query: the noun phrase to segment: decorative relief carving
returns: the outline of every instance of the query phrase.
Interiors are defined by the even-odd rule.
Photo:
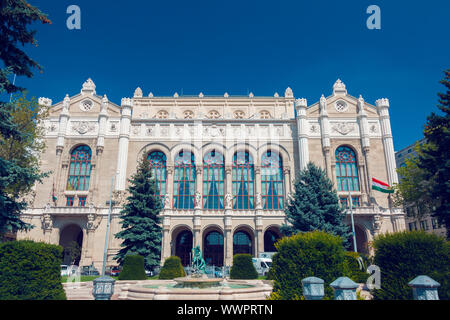
[[[342,122],[334,124],[332,128],[337,132],[343,135],[346,135],[350,133],[355,130],[355,124],[353,123]]]
[[[110,132],[117,132],[118,130],[118,122],[111,122],[110,127]]]
[[[124,191],[113,191],[113,201],[115,206],[122,206],[124,203],[126,199],[126,192]]]
[[[195,194],[194,205],[195,205],[195,209],[201,209],[201,193],[197,191]]]
[[[370,132],[373,133],[377,133],[378,131],[377,125],[376,124],[372,124],[370,127]]]
[[[310,128],[310,132],[313,133],[319,133],[319,126],[315,124],[312,124]]]
[[[154,129],[152,127],[148,126],[146,128],[146,135],[149,136],[153,136],[154,134]]]
[[[379,233],[380,229],[381,231],[382,223],[382,219],[381,215],[378,215],[378,214],[374,216],[373,226],[373,230],[375,234]]]
[[[134,135],[139,135],[141,130],[141,126],[139,125],[137,126],[133,126],[133,127],[132,131]]]
[[[58,123],[56,122],[52,122],[47,126],[46,131],[47,129],[47,133],[52,133],[57,131],[58,129]]]
[[[95,129],[95,123],[91,122],[84,121],[80,121],[78,122],[73,122],[72,125],[72,129],[80,134],[84,135],[85,134],[89,132],[93,132]]]
[[[88,230],[91,231],[92,231],[96,230],[100,222],[100,220],[94,212],[90,212],[87,216],[88,220],[86,225]]]

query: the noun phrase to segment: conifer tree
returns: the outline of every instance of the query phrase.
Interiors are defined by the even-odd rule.
[[[319,168],[310,162],[304,170],[300,171],[296,178],[294,186],[295,192],[285,209],[287,220],[290,225],[282,225],[281,232],[285,235],[289,235],[317,230],[321,230],[328,233],[341,237],[346,245],[351,235],[348,227],[345,223],[346,212],[344,208],[340,205],[337,194],[330,179],[327,176],[325,171]]]
[[[126,255],[130,254],[143,256],[145,260],[145,266],[147,270],[160,265],[162,229],[160,225],[160,213],[162,209],[162,204],[155,181],[152,177],[150,163],[144,155],[138,165],[137,172],[129,179],[130,184],[127,190],[129,194],[127,201],[121,212],[121,220],[122,230],[114,236],[119,239],[123,239],[122,248],[114,259],[122,264]]]
[[[424,134],[427,141],[419,155],[418,167],[425,171],[425,180],[433,182],[428,194],[431,199],[435,199],[433,215],[437,217],[439,222],[447,227],[447,237],[450,237],[450,68],[445,71],[445,78],[439,82],[444,85],[446,90],[444,93],[438,93],[439,100],[438,108],[441,114],[433,113],[427,118],[427,123],[425,127]]]

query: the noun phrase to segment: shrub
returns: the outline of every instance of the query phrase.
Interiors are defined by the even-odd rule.
[[[372,291],[373,299],[394,300],[404,300],[413,299],[412,290],[408,285],[409,282],[419,275],[426,275],[431,277],[438,282],[443,281],[439,290],[440,299],[449,299],[448,292],[448,277],[450,269],[450,263],[449,246],[444,239],[433,234],[429,234],[422,231],[405,232],[396,233],[377,236],[374,240],[375,255],[373,263],[381,268],[381,289]]]
[[[124,261],[122,271],[120,272],[118,280],[146,280],[147,278],[145,273],[144,262],[144,257],[137,255],[126,255]]]
[[[178,256],[172,256],[167,259],[166,259],[159,275],[159,279],[172,279],[186,276],[184,269],[182,265],[181,260]]]
[[[364,258],[359,253],[355,252],[347,252],[346,251],[345,256],[346,276],[348,277],[357,283],[365,283],[370,275],[366,272],[367,263]],[[360,267],[360,263],[358,262],[358,258],[362,259],[364,264],[362,270]]]
[[[30,241],[13,241],[0,244],[0,300],[66,300],[65,292],[63,288],[61,279],[62,247],[57,245],[52,245],[44,243],[38,243]]]
[[[258,274],[253,264],[252,260],[252,256],[248,254],[236,254],[233,258],[233,264],[230,271],[230,279],[258,279]]]
[[[333,291],[329,284],[345,274],[345,252],[343,246],[343,242],[341,238],[321,231],[314,231],[306,233],[301,233],[281,239],[276,245],[278,252],[273,258],[271,274],[274,283],[272,299],[287,300],[301,300],[303,295],[301,279],[313,276],[324,280],[325,292],[325,299],[329,299],[333,297]]]

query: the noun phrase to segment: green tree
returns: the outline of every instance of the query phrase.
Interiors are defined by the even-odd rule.
[[[127,201],[121,213],[121,220],[122,230],[114,236],[123,240],[121,249],[115,258],[121,265],[127,254],[142,255],[145,259],[145,267],[149,269],[160,265],[160,259],[162,230],[160,224],[160,213],[162,209],[162,204],[155,181],[152,177],[150,163],[144,155],[138,165],[137,171],[129,181],[130,184],[127,190],[129,194]]]
[[[81,255],[81,250],[80,245],[75,241],[71,241],[64,249],[64,254],[70,257],[71,264],[73,265],[77,262],[76,261],[80,259]]]
[[[427,122],[424,131],[424,135],[428,143],[424,146],[423,151],[419,156],[418,167],[424,170],[426,180],[433,181],[433,184],[428,193],[428,195],[431,199],[435,199],[435,206],[433,215],[438,218],[438,221],[446,226],[447,230],[447,237],[450,237],[450,69],[446,69],[444,79],[439,82],[446,87],[446,92],[442,93],[438,93],[439,99],[439,103],[438,108],[442,114],[433,113],[427,117]]]
[[[7,97],[7,95],[24,89],[14,85],[9,79],[12,73],[18,76],[32,77],[32,68],[42,70],[40,66],[25,53],[19,46],[24,47],[29,44],[37,45],[36,39],[34,38],[36,31],[28,29],[28,26],[37,21],[44,23],[50,23],[45,14],[23,0],[1,0],[0,5],[0,59],[3,63],[0,73],[0,97]],[[35,166],[31,166],[22,159],[7,159],[0,155],[0,234],[8,232],[15,232],[19,230],[29,230],[32,226],[20,219],[21,212],[26,209],[27,205],[23,198],[24,194],[37,182],[44,177]],[[15,120],[13,113],[17,110],[13,103],[0,100],[0,136],[0,150],[10,147],[7,143],[12,137],[18,145],[26,146],[31,142],[32,135]],[[29,149],[21,149],[26,151]]]
[[[348,227],[344,222],[346,215],[344,208],[340,205],[337,194],[330,179],[327,176],[325,171],[319,168],[310,162],[305,169],[299,172],[294,185],[296,191],[285,210],[287,221],[292,225],[283,225],[281,230],[284,235],[290,235],[301,232],[307,232],[317,230],[321,230],[334,235],[339,236],[346,241],[349,239],[351,234]]]

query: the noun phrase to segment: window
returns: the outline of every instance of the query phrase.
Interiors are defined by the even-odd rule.
[[[232,178],[233,200],[233,209],[238,210],[254,209],[254,166],[252,158],[248,152],[238,152],[233,156]]]
[[[66,199],[66,206],[68,207],[72,207],[74,204],[74,196],[67,196]]]
[[[432,227],[433,229],[437,229],[439,228],[439,224],[437,219],[436,218],[432,218]]]
[[[421,230],[429,230],[428,220],[427,222],[427,220],[424,220],[420,221],[420,224]]]
[[[79,197],[79,207],[85,207],[86,205],[86,203],[87,197]]]
[[[283,189],[283,166],[281,157],[275,152],[269,151],[263,154],[261,164],[261,174],[262,194],[263,208],[267,210],[279,210],[283,209],[284,202]]]
[[[90,178],[91,170],[91,155],[92,157],[91,149],[87,146],[80,146],[72,151],[69,172],[68,182],[67,186],[67,190],[84,191],[88,191],[89,189]]]
[[[168,113],[167,111],[162,110],[158,112],[156,116],[156,118],[161,119],[167,119],[169,114]]]
[[[267,111],[261,111],[260,114],[260,119],[270,119],[271,117],[270,113]]]
[[[220,118],[220,116],[219,112],[218,112],[214,110],[209,112],[207,117],[210,119],[216,119]]]
[[[164,206],[164,197],[166,193],[167,172],[166,165],[166,157],[164,153],[159,151],[149,153],[148,158],[151,168],[152,172],[152,176],[155,180],[159,195]]]
[[[224,209],[224,192],[225,194],[224,177],[225,173],[224,166],[224,159],[223,155],[213,150],[204,157],[203,176],[203,208],[206,209],[215,210]]]
[[[355,208],[360,207],[360,197],[356,196],[352,196],[352,207]],[[348,208],[349,208],[348,203],[348,197],[340,197],[340,202],[343,207]]]
[[[338,191],[359,191],[359,181],[358,177],[356,157],[354,151],[348,147],[342,146],[337,149],[335,154],[336,158],[336,175]]]
[[[414,230],[414,226],[413,223],[409,223],[409,231],[413,231]]]
[[[196,174],[195,169],[195,160],[194,155],[190,152],[186,152],[182,151],[175,157],[174,170],[174,196],[173,207],[177,209],[194,209],[195,185]]]
[[[253,250],[252,247],[252,241],[250,236],[247,232],[243,231],[239,231],[234,234],[233,239],[233,255],[240,254],[248,254],[252,255]]]
[[[185,111],[184,114],[184,119],[193,119],[194,115],[195,114],[191,111]]]
[[[245,115],[245,113],[244,112],[239,110],[240,111],[235,111],[234,114],[234,118],[237,119],[243,119]]]

